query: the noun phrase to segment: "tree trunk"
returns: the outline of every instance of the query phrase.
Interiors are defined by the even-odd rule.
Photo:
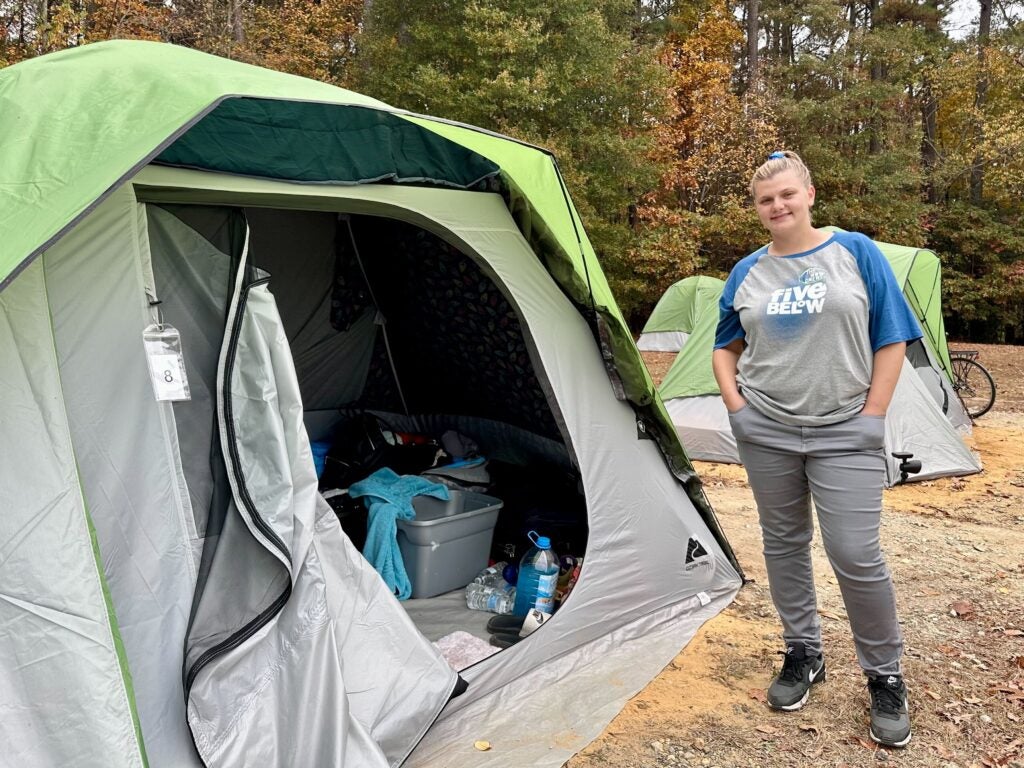
[[[938,161],[938,155],[936,143],[938,106],[929,77],[924,79],[921,96],[922,136],[921,154],[924,171],[924,191],[926,199],[929,204],[934,204],[938,202],[938,194],[935,184],[934,176]]]
[[[230,24],[230,29],[233,42],[237,44],[243,44],[246,39],[243,21],[243,11],[242,0],[229,0]]]
[[[781,43],[782,49],[782,59],[786,65],[793,65],[795,61],[793,34],[793,25],[787,22],[782,25],[782,39]]]
[[[39,53],[43,54],[48,51],[49,31],[49,0],[40,0],[38,15],[38,21],[40,32]]]
[[[882,145],[879,116],[873,115],[869,121],[869,155],[878,155],[882,150]],[[885,76],[882,58],[876,54],[873,58],[870,68],[870,78],[873,83],[881,82]],[[866,22],[868,29],[873,31],[877,26],[878,0],[868,0]]]
[[[991,0],[979,0],[980,12],[978,34],[978,57],[979,71],[975,96],[975,152],[972,162],[970,181],[970,199],[973,205],[980,205],[983,197],[984,171],[982,148],[984,141],[984,129],[982,115],[987,98],[988,80],[986,50],[990,38],[991,16]]]
[[[758,77],[758,56],[759,26],[758,22],[759,10],[759,0],[747,0],[746,6],[747,62],[747,82],[748,88],[755,88]]]

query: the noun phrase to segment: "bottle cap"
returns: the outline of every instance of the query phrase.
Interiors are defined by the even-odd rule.
[[[540,549],[550,549],[551,545],[549,537],[545,536],[541,536],[535,531],[532,530],[528,532],[527,536],[532,543],[536,545]]]

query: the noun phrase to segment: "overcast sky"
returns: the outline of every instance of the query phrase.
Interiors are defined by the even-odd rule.
[[[969,36],[975,29],[979,12],[979,5],[978,0],[954,0],[951,11],[947,17],[945,27],[952,37],[959,39]]]

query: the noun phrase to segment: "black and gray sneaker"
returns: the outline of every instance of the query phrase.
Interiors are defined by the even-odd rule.
[[[900,675],[869,677],[868,686],[871,700],[870,715],[870,737],[876,742],[885,746],[898,747],[905,747],[911,741],[911,728],[906,687]]]
[[[803,643],[792,643],[784,654],[783,667],[779,674],[771,683],[767,692],[767,702],[772,709],[790,711],[798,710],[806,703],[812,685],[825,681],[826,677],[825,663],[822,654],[808,655]]]

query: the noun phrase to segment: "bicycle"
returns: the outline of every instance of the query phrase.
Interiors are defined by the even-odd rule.
[[[994,404],[996,395],[996,386],[990,373],[978,360],[979,350],[950,350],[950,358],[952,366],[953,387],[972,420],[978,418],[988,412]]]

